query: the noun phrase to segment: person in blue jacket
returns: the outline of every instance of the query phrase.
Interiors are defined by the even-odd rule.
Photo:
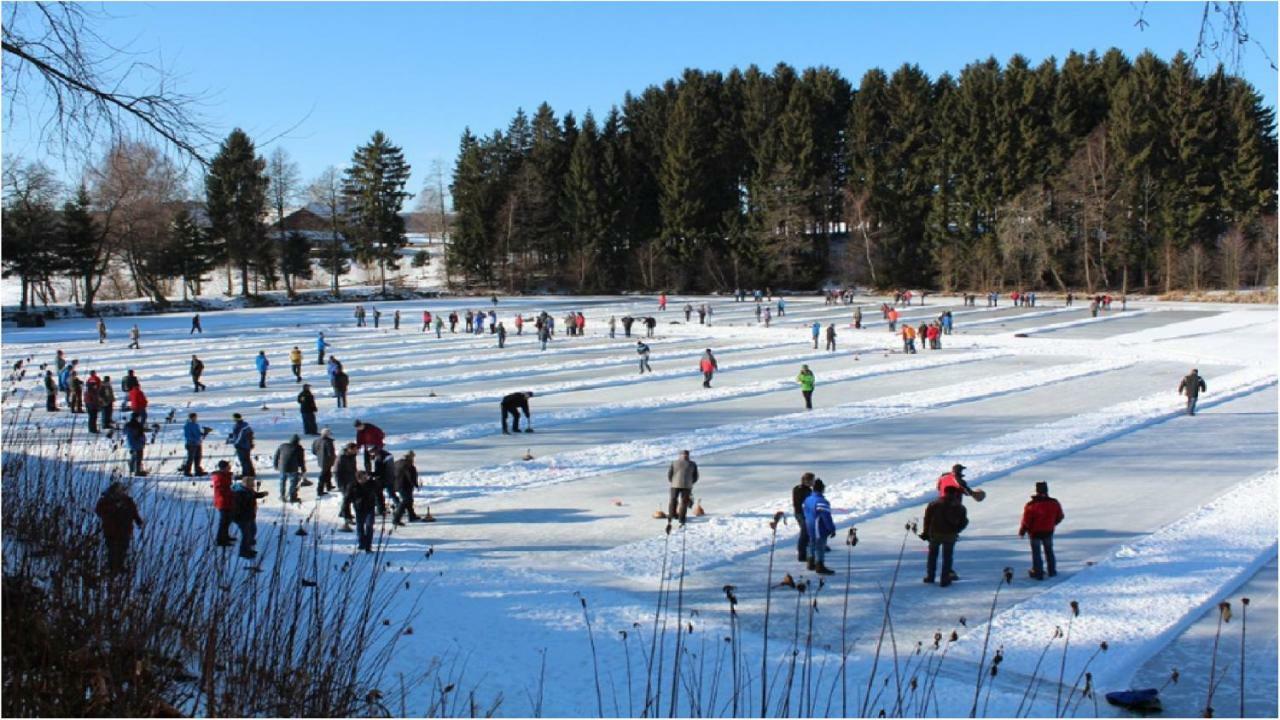
[[[146,443],[146,431],[144,426],[137,417],[133,417],[124,427],[124,434],[130,451],[129,474],[135,476],[146,476],[147,474],[143,468],[143,456]]]
[[[197,418],[197,413],[193,412],[188,414],[188,419],[183,427],[184,441],[186,456],[181,468],[183,476],[203,476],[207,474],[202,465],[202,445],[204,437],[213,430],[200,425]]]
[[[323,332],[319,332],[316,339],[316,350],[318,354],[317,364],[321,365],[325,365],[325,356],[326,348],[330,347],[330,344],[325,340]]]
[[[786,306],[784,298],[780,298],[777,302],[777,315],[780,317],[785,316],[785,310]]]
[[[241,466],[241,475],[255,478],[256,472],[252,462],[251,454],[254,444],[254,434],[252,429],[239,413],[233,413],[235,423],[225,443],[233,446]]]
[[[820,322],[816,321],[811,324],[811,332],[814,349],[817,349],[822,326]]]
[[[829,504],[824,495],[825,485],[821,479],[815,479],[811,492],[804,502],[803,509],[810,542],[810,550],[808,558],[808,569],[824,575],[835,574],[824,563],[827,539],[835,535],[836,531]]]
[[[266,376],[270,364],[268,360],[265,356],[265,352],[260,350],[255,360],[255,364],[260,376],[259,385],[260,388],[266,388]]]

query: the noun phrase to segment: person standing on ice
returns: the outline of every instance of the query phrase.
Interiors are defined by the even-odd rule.
[[[392,521],[394,525],[400,526],[404,525],[403,519],[407,513],[409,523],[421,521],[414,508],[414,491],[419,485],[419,477],[417,469],[414,463],[415,453],[411,450],[394,463],[395,490],[398,500],[394,510]]]
[[[203,331],[199,314],[197,313],[193,315],[191,329],[189,334],[193,334],[198,333],[203,334]]]
[[[375,329],[379,328],[380,324],[381,311],[376,308],[376,306],[372,306],[372,309],[374,321],[374,327]]]
[[[855,329],[861,329],[862,325],[863,316],[862,312],[861,307],[856,307],[853,316],[853,322]]]
[[[140,331],[136,323],[134,324],[130,331],[130,343],[127,349],[140,349]]]
[[[667,516],[667,530],[670,530],[672,520],[677,520],[682,527],[686,524],[687,510],[692,503],[692,488],[699,478],[698,465],[690,459],[690,450],[682,450],[676,460],[671,463],[668,470],[669,494],[669,502]]]
[[[777,313],[778,317],[784,317],[785,315],[786,304],[784,299],[780,297],[777,302]]]
[[[1035,493],[1025,506],[1019,530],[1019,537],[1030,535],[1030,542],[1032,557],[1032,566],[1028,574],[1032,579],[1043,580],[1045,576],[1052,577],[1056,576],[1056,559],[1053,547],[1053,537],[1056,527],[1065,518],[1060,503],[1049,495],[1047,482],[1040,481],[1035,483]]]
[[[334,489],[333,472],[333,467],[337,459],[336,445],[330,430],[327,426],[321,432],[320,436],[314,440],[311,446],[311,451],[315,455],[319,473],[317,484],[317,496],[322,497],[328,494],[328,491]]]
[[[802,475],[799,483],[792,490],[793,514],[799,529],[797,544],[797,561],[805,564],[808,560],[809,544],[808,526],[805,520],[804,505],[805,501],[812,492],[812,487],[815,477],[813,473],[807,472]]]
[[[609,337],[612,339],[616,338],[616,332],[617,320],[616,316],[611,315],[609,321]]]
[[[204,363],[193,353],[189,367],[189,372],[193,382],[193,392],[199,392],[207,389],[205,385],[201,380],[204,369]]]
[[[107,328],[103,319],[99,317],[97,325],[98,339],[99,344],[105,343],[107,338]]]
[[[217,468],[211,476],[211,483],[213,490],[214,507],[219,517],[215,540],[215,545],[219,547],[230,547],[234,540],[230,537],[229,530],[235,516],[235,499],[231,491],[233,480],[230,461],[225,460],[219,460]]]
[[[107,550],[108,568],[113,573],[122,573],[125,568],[125,561],[135,526],[141,529],[145,524],[139,513],[136,504],[128,494],[124,484],[115,480],[108,487],[95,506],[95,514],[99,517]]]
[[[650,355],[650,347],[642,341],[638,339],[637,344],[637,352],[639,356],[639,368],[642,375],[647,371],[653,373],[649,363]]]
[[[95,434],[99,434],[98,422],[101,410],[100,401],[100,390],[101,380],[97,377],[95,372],[91,371],[83,392],[83,401],[88,423],[88,432]]]
[[[302,353],[298,346],[294,346],[290,352],[290,362],[292,371],[295,376],[295,383],[302,383],[301,375],[303,358]]]
[[[148,475],[143,468],[143,458],[146,441],[146,429],[135,414],[124,427],[124,436],[130,453],[129,464],[129,474],[135,476],[143,476]]]
[[[915,345],[916,330],[908,323],[903,326],[902,332],[903,348],[903,354],[913,354],[916,352]]]
[[[360,471],[356,473],[356,479],[349,491],[351,506],[355,513],[358,549],[365,552],[372,553],[372,549],[376,508],[381,496],[381,490],[378,483],[368,472]]]
[[[629,338],[631,337],[631,331],[635,318],[629,315],[628,315],[621,318],[621,322],[624,330],[624,337]]]
[[[807,562],[808,569],[822,575],[831,575],[835,573],[825,565],[825,556],[827,545],[827,539],[834,536],[836,531],[829,504],[824,495],[825,485],[821,479],[814,479],[812,491],[804,501],[804,519],[809,540],[809,552]]]
[[[951,335],[953,328],[953,318],[952,311],[948,310],[943,313],[942,322],[944,335]]]
[[[807,410],[812,410],[812,396],[814,389],[816,380],[814,374],[806,363],[802,367],[796,379],[800,385],[805,404]]]
[[[549,323],[544,322],[538,331],[538,335],[540,343],[540,349],[544,352],[551,337],[551,331]]]
[[[316,421],[316,415],[318,408],[315,398],[312,392],[310,384],[304,384],[302,390],[297,396],[296,400],[298,402],[305,435],[312,436],[317,435],[318,431]]]
[[[517,313],[514,320],[514,325],[516,329],[518,336],[522,335],[522,331],[524,323],[523,317],[521,313]]]
[[[505,343],[507,335],[505,327],[500,320],[497,325],[497,329],[496,334],[497,334],[498,346],[500,349],[505,347]]]
[[[691,315],[693,311],[693,307],[691,303],[687,303],[684,309],[684,313],[686,318],[686,322],[691,322]]]
[[[947,487],[957,487],[963,495],[967,495],[979,501],[985,499],[985,491],[972,489],[965,479],[963,474],[966,469],[964,465],[957,463],[952,466],[950,471],[939,476],[936,482],[938,497],[944,497]]]
[[[1207,391],[1207,387],[1202,377],[1198,375],[1198,370],[1193,368],[1189,374],[1182,379],[1178,388],[1179,394],[1186,395],[1186,406],[1188,415],[1194,416],[1198,399],[1198,395],[1202,392]]]
[[[710,388],[715,371],[718,370],[718,363],[712,353],[711,349],[707,348],[699,363],[699,368],[704,377],[703,388]]]
[[[529,404],[528,400],[535,394],[531,391],[517,392],[506,395],[500,403],[502,432],[507,435],[512,432],[520,433],[520,413],[522,410],[528,425],[525,432],[529,433],[533,432]],[[512,421],[511,431],[508,430],[508,415]]]
[[[101,410],[101,418],[100,422],[103,429],[114,428],[113,420],[114,404],[115,397],[114,391],[110,384],[111,380],[110,376],[104,376],[98,389],[99,395],[99,406]]]
[[[926,540],[929,545],[924,583],[933,583],[940,576],[939,586],[948,587],[954,579],[958,579],[953,570],[954,547],[959,535],[968,525],[967,512],[961,501],[962,494],[959,487],[953,486],[947,488],[943,497],[937,498],[929,503],[924,514],[921,538]],[[940,554],[942,559],[942,566],[938,577],[937,563]]]
[[[266,382],[267,372],[270,364],[268,359],[265,356],[265,351],[260,350],[255,359],[255,365],[260,377],[259,382],[259,388],[267,388]]]
[[[241,467],[241,475],[251,477],[256,475],[251,456],[251,452],[254,446],[254,434],[252,429],[239,412],[233,414],[234,425],[225,443],[231,445],[235,451]]]
[[[143,424],[147,422],[147,409],[149,402],[140,385],[136,379],[128,393],[128,399],[132,413],[131,417],[137,419]]]
[[[330,345],[326,340],[322,331],[318,333],[315,343],[317,354],[317,365],[325,365],[325,358],[326,348],[330,347]]]
[[[428,332],[432,325],[432,316],[430,310],[424,310],[422,314],[422,319],[423,323],[421,332]]]
[[[269,494],[265,491],[255,491],[254,477],[250,476],[242,476],[231,485],[231,493],[234,500],[234,521],[240,533],[239,556],[246,559],[254,559],[258,553],[254,549],[256,542],[256,517],[258,500],[264,498]]]
[[[295,433],[287,442],[279,446],[274,456],[273,465],[277,471],[281,472],[280,483],[280,494],[281,502],[288,502],[297,503],[301,501],[298,495],[299,484],[306,472],[305,461],[305,453],[300,443],[300,437]]]
[[[436,316],[435,323],[435,328],[437,337],[439,340],[442,336],[442,330],[444,323],[443,317],[438,315]]]
[[[895,308],[889,307],[886,312],[886,318],[888,322],[888,327],[890,332],[896,332],[896,327],[899,316],[899,311]]]
[[[44,385],[46,392],[46,410],[50,412],[58,412],[57,399],[58,387],[51,370],[46,370],[44,381]]]
[[[474,324],[474,315],[471,310],[466,310],[464,317],[464,334],[470,334],[473,332]]]
[[[836,329],[834,323],[829,323],[826,329],[826,343],[825,350],[832,352],[836,351]]]
[[[757,303],[754,310],[756,322],[761,323],[762,311],[761,305]]]
[[[371,470],[373,461],[377,453],[382,451],[385,441],[385,433],[381,428],[373,424],[358,419],[353,423],[356,430],[356,443],[364,450],[364,464],[366,471]]]
[[[202,466],[203,440],[206,435],[212,432],[212,428],[203,427],[198,421],[197,413],[193,412],[188,414],[188,419],[183,425],[184,444],[186,456],[181,467],[182,474],[187,477],[196,476],[203,476],[207,474]]]
[[[660,294],[659,299],[658,308],[660,312],[665,312],[667,308],[667,296],[665,292]]]
[[[818,349],[819,338],[821,333],[822,326],[819,321],[814,321],[811,326],[811,336],[814,349]]]
[[[394,311],[393,320],[393,329],[399,331],[400,327],[401,314],[399,309]]]

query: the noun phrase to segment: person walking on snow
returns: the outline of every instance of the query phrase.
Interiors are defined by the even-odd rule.
[[[916,330],[908,323],[903,326],[902,332],[903,344],[903,350],[904,354],[916,354],[915,342]]]
[[[205,367],[203,362],[193,353],[190,363],[189,370],[193,383],[194,392],[199,392],[207,390],[206,385],[200,380]]]
[[[301,391],[296,398],[300,408],[301,417],[304,428],[303,434],[313,436],[318,434],[316,422],[316,414],[318,410],[315,398],[312,392],[310,384],[304,384]]]
[[[808,562],[809,540],[808,526],[805,520],[804,505],[805,501],[811,493],[815,477],[813,473],[807,472],[802,475],[799,483],[792,490],[793,515],[799,529],[797,541],[797,561],[803,563]]]
[[[834,323],[829,323],[826,329],[826,343],[825,350],[832,352],[836,351],[836,331]]]
[[[399,309],[394,311],[393,320],[393,329],[398,331],[400,327],[401,314]]]
[[[303,358],[302,353],[298,346],[294,346],[290,352],[290,360],[292,372],[295,376],[295,383],[302,383],[301,375]]]
[[[818,345],[822,327],[820,321],[814,321],[811,326],[811,335],[814,349],[818,349]]]
[[[806,363],[802,367],[796,379],[800,385],[805,404],[807,410],[812,410],[812,396],[816,380],[814,374]]]
[[[524,323],[522,314],[517,313],[514,320],[514,324],[518,336],[521,336]]]
[[[130,330],[130,343],[127,349],[140,349],[140,331],[137,325],[135,323]]]
[[[444,323],[443,317],[437,315],[435,322],[435,328],[437,337],[439,340],[442,336],[442,330]]]
[[[422,314],[422,319],[423,323],[421,332],[427,332],[431,328],[432,324],[432,313],[428,310],[424,310]]]
[[[642,341],[638,339],[637,344],[637,352],[639,356],[639,368],[642,375],[647,371],[651,373],[653,372],[649,362],[650,358],[650,347]]]
[[[507,434],[513,432],[520,433],[520,411],[524,413],[528,426],[524,432],[529,433],[533,432],[531,417],[528,400],[535,394],[531,391],[517,392],[506,395],[500,403],[502,433]],[[512,418],[511,431],[508,431],[508,415]]]
[[[325,356],[326,348],[330,347],[330,346],[325,339],[323,332],[319,332],[316,339],[315,343],[317,354],[317,364],[321,365],[325,365]]]
[[[670,530],[672,520],[677,520],[681,526],[685,525],[688,508],[692,503],[691,490],[699,478],[697,464],[690,460],[690,451],[682,450],[678,458],[671,463],[668,470],[669,494],[669,503],[667,515],[667,529]]]
[[[1030,542],[1032,557],[1032,567],[1028,573],[1031,578],[1043,581],[1047,564],[1047,577],[1056,577],[1056,559],[1053,547],[1053,537],[1056,527],[1065,518],[1060,503],[1049,495],[1047,482],[1040,481],[1035,483],[1035,493],[1025,506],[1019,530],[1019,537],[1030,535]]]
[[[189,334],[199,333],[203,335],[203,331],[199,314],[197,313],[193,315],[191,329]]]
[[[507,335],[507,332],[503,323],[500,320],[497,325],[497,332],[498,346],[500,349],[505,347],[505,343]]]
[[[814,479],[812,491],[804,501],[804,515],[809,541],[808,569],[822,575],[831,575],[835,573],[824,564],[827,539],[834,536],[836,531],[829,504],[824,495],[825,486],[821,479]]]
[[[944,496],[930,502],[925,511],[921,536],[929,545],[924,583],[933,583],[937,576],[939,554],[942,562],[939,586],[948,587],[954,579],[958,579],[953,570],[954,547],[959,535],[968,525],[967,512],[961,501],[961,491],[959,487],[951,486],[946,489]]]
[[[278,447],[274,457],[273,467],[281,473],[280,484],[280,492],[281,502],[299,503],[298,490],[301,481],[306,472],[305,461],[305,454],[301,445],[299,436],[295,433],[288,441]]]
[[[1182,379],[1178,389],[1179,393],[1186,396],[1186,407],[1188,415],[1194,416],[1199,394],[1208,390],[1206,384],[1202,377],[1198,375],[1198,370],[1193,368],[1189,374]]]
[[[259,388],[266,388],[266,378],[268,369],[270,364],[264,353],[261,349],[255,359],[255,365],[259,374]]]
[[[411,449],[400,459],[394,462],[395,489],[398,500],[392,519],[394,525],[401,526],[405,524],[402,520],[407,513],[409,523],[421,521],[414,508],[414,491],[419,485],[419,478],[418,471],[414,463],[415,454]]]
[[[718,370],[718,364],[710,349],[708,347],[699,362],[699,368],[704,377],[703,388],[710,388],[715,371]]]
[[[100,317],[97,324],[98,340],[99,344],[105,344],[107,337],[107,328],[103,319]]]
[[[188,414],[188,419],[183,427],[184,441],[186,456],[181,467],[182,474],[187,477],[196,476],[203,476],[207,474],[202,465],[202,450],[203,440],[213,429],[202,426],[198,421],[197,413],[193,412]]]

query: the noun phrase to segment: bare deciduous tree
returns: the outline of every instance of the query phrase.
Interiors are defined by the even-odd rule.
[[[284,227],[285,209],[296,200],[300,191],[300,175],[297,163],[292,161],[287,151],[280,147],[276,147],[267,161],[266,174],[269,182],[268,189],[268,197],[276,214],[277,230],[280,248],[283,252],[286,240],[286,231]],[[296,295],[291,272],[283,272],[282,274],[288,296],[292,298]]]

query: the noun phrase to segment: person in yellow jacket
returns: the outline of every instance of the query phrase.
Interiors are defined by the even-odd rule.
[[[902,332],[902,336],[904,344],[904,348],[903,353],[912,354],[916,353],[915,345],[916,331],[909,323],[903,326]]]
[[[294,346],[290,352],[290,360],[293,374],[295,375],[295,383],[302,383],[301,372],[303,358],[302,353],[298,346]]]
[[[799,374],[795,380],[801,385],[801,391],[805,401],[806,409],[811,411],[812,407],[812,395],[815,385],[815,376],[807,364],[802,366]]]

